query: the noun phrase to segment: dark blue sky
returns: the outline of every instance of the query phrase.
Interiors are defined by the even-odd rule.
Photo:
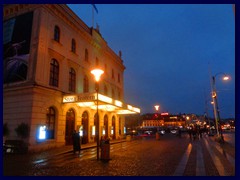
[[[159,103],[160,107],[160,112],[168,112],[172,114],[183,113],[193,113],[201,115],[206,111],[205,101],[208,101],[208,113],[213,118],[213,109],[210,103],[211,99],[210,72],[212,75],[223,72],[231,76],[231,80],[227,82],[222,82],[220,74],[216,76],[216,85],[221,118],[235,117],[235,19],[232,6],[231,4],[177,4],[103,4],[96,4],[99,13],[94,12],[94,28],[98,24],[100,28],[100,32],[110,47],[118,54],[120,49],[122,52],[122,56],[126,69],[124,75],[124,96],[125,102],[137,106],[141,108],[141,113],[150,113],[155,112],[154,105]],[[68,6],[90,27],[92,27],[92,5],[88,4],[75,4]]]

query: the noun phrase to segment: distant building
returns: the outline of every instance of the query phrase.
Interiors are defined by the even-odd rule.
[[[186,116],[184,115],[170,115],[165,113],[164,115],[159,114],[155,113],[153,114],[147,114],[143,115],[143,121],[141,127],[144,128],[152,128],[169,127],[173,127],[186,126]]]
[[[22,122],[30,125],[30,137],[24,140],[29,144],[29,151],[35,151],[70,144],[72,143],[72,133],[74,129],[80,132],[82,139],[82,143],[96,142],[96,125],[97,127],[95,82],[93,76],[90,72],[93,68],[98,67],[103,69],[104,73],[99,84],[99,104],[100,136],[104,135],[112,139],[118,139],[123,138],[125,118],[123,114],[134,113],[140,113],[140,109],[124,103],[124,83],[123,75],[125,68],[121,55],[116,55],[108,45],[101,35],[98,29],[89,28],[67,5],[61,4],[5,4],[3,10],[4,81],[3,90],[3,122],[8,124],[10,131],[9,139],[18,139],[14,129]]]

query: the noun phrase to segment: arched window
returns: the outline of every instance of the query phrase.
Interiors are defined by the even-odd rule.
[[[50,78],[49,85],[53,86],[58,87],[59,75],[59,65],[56,59],[52,59],[50,65]]]
[[[112,69],[112,79],[115,79],[114,74],[114,69]]]
[[[76,43],[75,39],[72,39],[71,47],[71,51],[74,53],[76,53]]]
[[[76,84],[76,74],[74,69],[72,68],[70,68],[69,75],[69,91],[75,92]]]
[[[58,42],[60,42],[60,28],[57,26],[55,26],[54,29],[54,40]]]
[[[88,54],[88,49],[85,49],[85,61],[88,61],[89,56],[88,58],[89,55]]]
[[[112,90],[112,97],[114,100],[115,96],[115,92],[113,88]]]
[[[108,95],[108,90],[106,85],[104,85],[104,94],[107,95]]]
[[[49,107],[47,110],[46,128],[46,139],[54,139],[55,131],[55,126],[56,116],[55,109],[53,107]]]
[[[99,64],[99,60],[96,56],[96,62],[95,63],[97,67]]]
[[[85,74],[84,78],[83,91],[85,93],[89,92],[89,81],[87,76]]]
[[[120,74],[118,72],[118,83],[122,82],[121,81]]]
[[[119,89],[118,92],[118,99],[121,100],[121,94]]]

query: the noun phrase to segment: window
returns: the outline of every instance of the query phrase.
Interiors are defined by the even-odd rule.
[[[72,68],[70,68],[69,75],[69,91],[75,92],[76,82],[76,73],[74,69]]]
[[[46,139],[54,139],[55,130],[55,126],[56,116],[55,111],[53,107],[51,107],[47,109],[47,113],[46,126]]]
[[[120,83],[120,74],[118,72],[118,83]]]
[[[116,79],[114,77],[114,69],[112,69],[112,79]]]
[[[108,90],[106,85],[104,85],[104,94],[107,95],[108,95]]]
[[[107,74],[108,72],[108,67],[106,63],[104,67],[105,68],[104,73]]]
[[[83,92],[85,93],[89,92],[89,81],[87,76],[85,74],[84,79]]]
[[[85,49],[85,61],[88,61],[89,56],[88,58],[89,55],[88,54],[88,49]]]
[[[71,50],[73,53],[76,53],[76,43],[75,39],[72,39]]]
[[[113,88],[112,90],[112,97],[114,100],[115,96],[115,92]]]
[[[55,26],[54,31],[54,40],[58,42],[60,42],[60,28],[57,26]]]
[[[59,75],[59,65],[56,59],[52,59],[50,65],[50,80],[49,85],[53,86],[58,87]]]
[[[121,99],[121,95],[119,90],[118,92],[118,97],[119,101]]]
[[[96,62],[95,63],[97,67],[99,64],[99,60],[96,56]]]

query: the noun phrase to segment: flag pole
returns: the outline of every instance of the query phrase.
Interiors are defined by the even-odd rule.
[[[94,7],[92,5],[92,28],[94,28]]]

